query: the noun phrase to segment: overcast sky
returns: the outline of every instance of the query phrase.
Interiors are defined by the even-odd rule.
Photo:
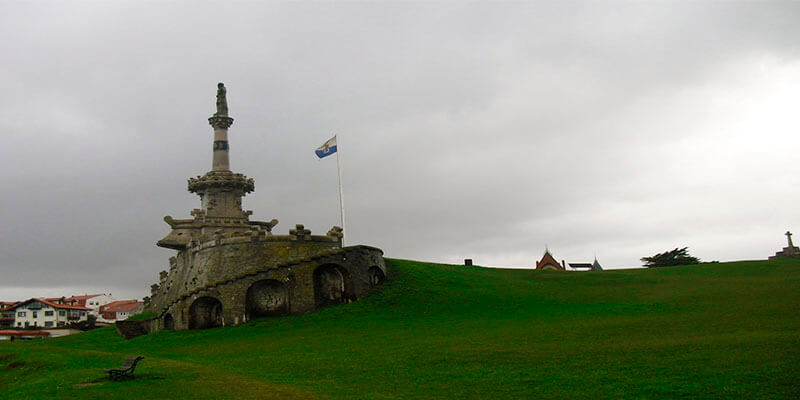
[[[119,298],[144,297],[175,251],[154,246],[169,230],[162,217],[188,218],[200,199],[186,190],[186,178],[206,173],[211,167],[212,130],[206,119],[215,111],[216,82],[225,81],[233,124],[229,133],[232,169],[255,179],[257,188],[243,202],[257,220],[280,219],[275,232],[284,234],[298,222],[320,235],[339,222],[336,159],[317,160],[312,151],[336,132],[343,166],[347,242],[380,246],[389,257],[456,263],[472,257],[477,265],[532,267],[547,245],[557,260],[591,262],[595,254],[605,267],[638,267],[640,257],[682,246],[703,260],[764,259],[786,245],[785,230],[800,230],[800,176],[797,172],[800,132],[800,2],[532,2],[528,3],[168,2],[0,2],[0,130],[2,134],[0,181],[0,300],[109,291]]]

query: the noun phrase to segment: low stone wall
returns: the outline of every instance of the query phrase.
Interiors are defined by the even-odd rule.
[[[126,321],[119,321],[115,322],[116,330],[118,334],[126,339],[129,339],[146,334],[150,332],[151,320],[139,321]]]

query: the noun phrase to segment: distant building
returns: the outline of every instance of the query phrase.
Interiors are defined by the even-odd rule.
[[[15,320],[14,325],[15,328],[28,328],[33,327],[52,328],[62,326],[76,322],[86,321],[89,313],[92,309],[85,307],[54,303],[44,299],[31,298],[31,299],[15,304],[6,310],[13,311]]]
[[[549,252],[549,250],[546,250],[541,260],[536,262],[536,270],[566,270],[564,261],[560,265],[555,259]]]
[[[104,305],[99,308],[99,312],[98,321],[107,322],[112,322],[120,320],[124,320],[133,315],[141,313],[143,308],[143,303],[136,300],[122,300],[120,301],[115,301]]]
[[[14,318],[15,313],[13,310],[9,309],[17,303],[15,302],[6,302],[0,301],[0,328],[8,328],[14,326],[15,316]]]
[[[596,258],[595,258],[593,263],[569,263],[570,268],[574,269],[585,270],[602,271],[603,269],[599,262],[598,262]]]
[[[108,304],[115,301],[111,294],[99,293],[101,294],[95,294],[78,296],[74,296],[64,299],[65,303],[77,306],[90,308],[91,310],[89,314],[99,318],[99,308],[104,305]]]

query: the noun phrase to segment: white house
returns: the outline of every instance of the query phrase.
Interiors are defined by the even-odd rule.
[[[63,326],[75,322],[86,321],[91,308],[64,304],[59,304],[43,299],[32,298],[28,300],[21,302],[7,309],[7,311],[13,311],[15,320],[14,327],[19,328],[37,327],[48,328]]]
[[[115,300],[110,293],[108,294],[101,293],[97,294],[72,296],[67,298],[47,298],[46,300],[58,304],[64,304],[83,307],[87,307],[91,309],[90,314],[96,317],[99,317],[99,308],[104,305],[114,302]]]

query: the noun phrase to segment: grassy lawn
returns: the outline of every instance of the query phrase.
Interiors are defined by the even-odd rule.
[[[0,342],[0,392],[3,398],[159,399],[270,398],[374,399],[501,398],[800,398],[800,261],[738,262],[657,269],[570,273],[521,270],[498,270],[389,259],[389,281],[375,293],[356,303],[328,308],[313,314],[255,321],[245,325],[200,331],[160,332],[125,341],[109,327],[63,338],[32,341]],[[144,355],[135,380],[115,383],[105,379],[102,369],[118,366],[128,355]]]

